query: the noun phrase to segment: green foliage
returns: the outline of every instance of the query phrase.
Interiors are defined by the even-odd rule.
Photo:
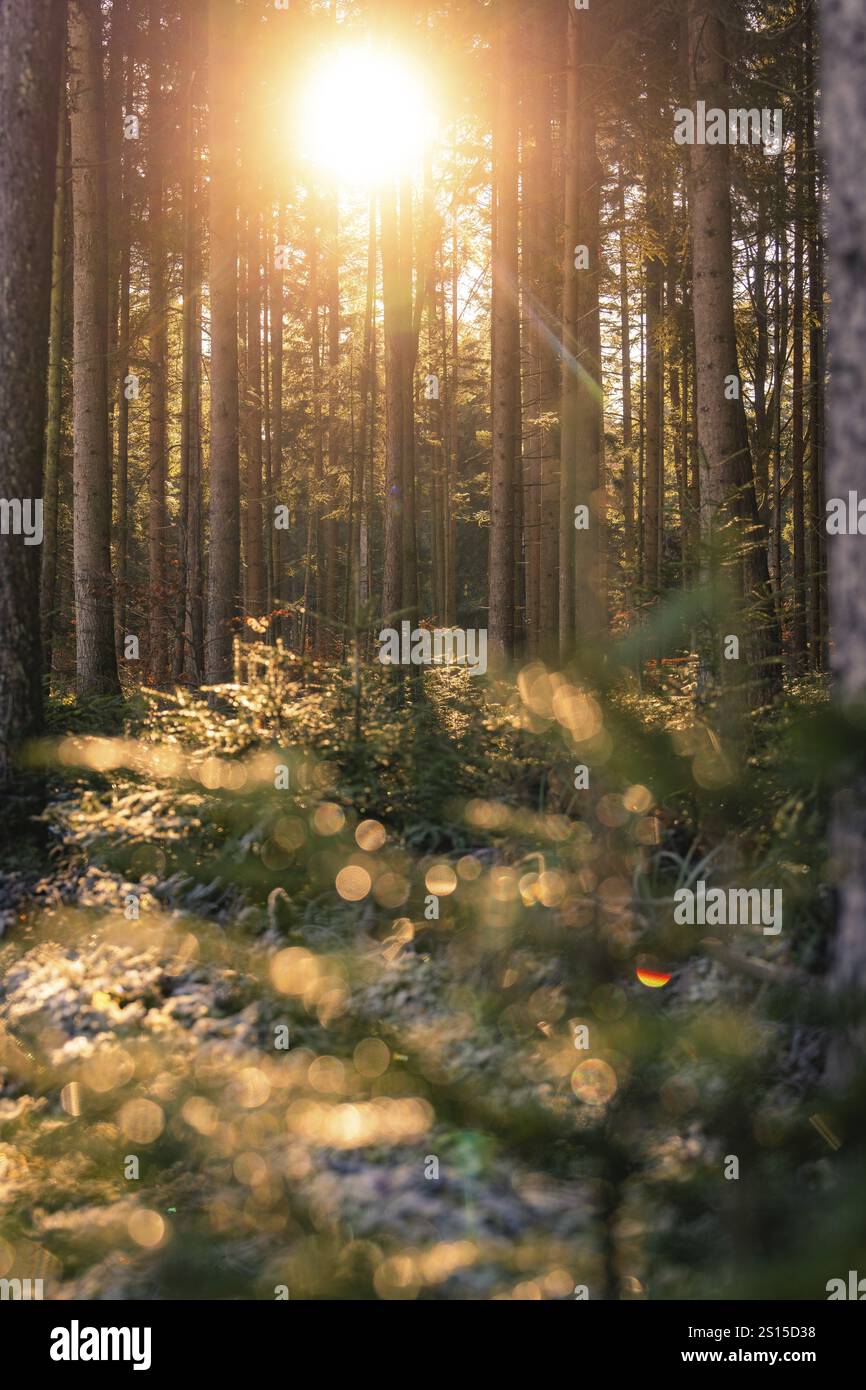
[[[266,648],[249,649],[249,683],[198,694],[152,695],[145,717],[129,717],[120,738],[92,737],[89,712],[52,719],[65,734],[45,761],[62,769],[48,817],[56,859],[4,953],[2,1149],[7,1160],[5,1237],[19,1260],[39,1260],[69,1292],[98,1289],[178,1298],[192,1280],[200,1297],[269,1297],[284,1283],[295,1297],[570,1297],[574,1283],[588,1283],[592,1297],[823,1297],[826,1280],[855,1266],[862,1237],[859,1098],[847,1110],[819,1092],[827,1011],[814,993],[728,971],[703,941],[712,930],[737,959],[821,971],[829,926],[824,830],[831,778],[853,749],[815,686],[798,686],[752,734],[738,764],[696,698],[691,666],[659,667],[640,692],[617,647],[588,674],[530,663],[511,681],[482,683],[465,672],[434,670],[409,678],[375,666],[327,670]],[[784,933],[677,926],[672,893],[699,880],[783,887]],[[645,988],[636,967],[672,973],[669,986]],[[139,1180],[123,1178],[124,1155],[141,1156]],[[590,767],[590,789],[574,789],[574,765]],[[836,1152],[812,1120],[816,1114],[843,1146]],[[739,1157],[739,1179],[724,1178],[726,1154]],[[275,1050],[276,1028],[289,1028],[291,1048]],[[427,1156],[439,1158],[440,1179],[424,1178]]]

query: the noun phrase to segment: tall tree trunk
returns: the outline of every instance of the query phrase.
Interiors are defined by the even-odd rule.
[[[115,642],[118,660],[123,656],[126,618],[129,526],[128,521],[129,403],[127,376],[129,372],[132,215],[132,188],[135,176],[130,170],[130,158],[127,150],[128,142],[123,140],[120,172],[121,194],[121,209],[119,233],[121,246],[120,267],[118,342],[116,360],[117,394],[117,439],[115,497]],[[126,63],[125,110],[129,112],[133,102],[134,84],[134,60],[131,52]]]
[[[562,355],[559,526],[559,588],[558,605],[560,650],[565,655],[576,637],[575,589],[575,512],[577,493],[577,429],[579,281],[575,262],[580,230],[580,151],[579,108],[580,17],[570,5],[568,12],[565,149],[565,171],[562,298]]]
[[[778,634],[769,586],[767,555],[759,523],[748,435],[742,399],[731,399],[730,380],[739,378],[733,307],[731,204],[727,145],[691,145],[691,203],[693,235],[693,292],[699,444],[702,471],[700,481],[703,531],[711,540],[728,512],[736,519],[744,551],[740,566],[743,593],[754,614],[745,633],[745,654],[757,703],[779,689]],[[722,0],[689,0],[689,46],[694,100],[706,99],[707,108],[727,106],[725,39]]]
[[[98,0],[73,0],[70,7],[69,44],[71,108],[71,154],[74,242],[74,345],[73,386],[74,558],[78,693],[82,696],[120,693],[114,640],[110,552],[111,488],[108,443],[106,187],[106,147],[101,45],[101,14]]]
[[[337,518],[341,453],[340,409],[340,307],[339,210],[337,195],[335,191],[327,198],[325,206],[325,254],[327,321],[327,388],[328,438],[325,516],[322,526],[323,552],[324,609],[327,649],[331,655],[340,650],[341,643],[337,632],[339,583],[339,523]]]
[[[324,441],[322,407],[322,375],[319,278],[318,202],[311,197],[308,212],[308,308],[310,324],[311,370],[313,426],[313,477],[309,491],[310,511],[305,561],[304,640],[308,632],[314,633],[313,649],[320,653],[323,626],[321,617],[323,591],[321,517],[325,492],[324,465]],[[313,624],[306,621],[307,601],[312,592],[315,579],[315,618]],[[313,543],[316,551],[316,571],[313,575]]]
[[[590,75],[592,63],[590,16],[568,10],[568,57],[566,130],[565,227],[563,246],[563,320],[560,497],[560,567],[559,612],[560,646],[563,654],[579,632],[583,640],[599,635],[602,625],[602,573],[604,553],[603,438],[599,303],[601,170],[596,152],[595,119]]]
[[[283,478],[284,423],[283,400],[283,354],[284,298],[283,273],[278,256],[272,250],[270,262],[270,344],[272,377],[271,396],[271,446],[273,494],[272,502],[276,505],[288,506],[288,480]],[[288,585],[289,550],[289,530],[280,528],[275,531],[274,586],[274,606],[278,614],[275,624],[275,634],[284,638],[288,636],[288,606],[290,597]],[[281,207],[277,207],[274,218],[274,245],[285,245]],[[273,527],[274,511],[272,506],[268,524]]]
[[[754,380],[755,447],[754,458],[757,498],[762,524],[766,528],[769,518],[769,475],[770,419],[767,409],[767,377],[769,361],[769,333],[767,279],[767,215],[765,191],[762,185],[758,191],[758,200],[756,216],[756,243],[753,290],[756,333]]]
[[[671,430],[680,519],[681,553],[681,571],[685,580],[687,547],[687,482],[682,423],[685,368],[685,356],[681,332],[682,325],[680,307],[676,295],[676,275],[677,267],[674,250],[671,245],[665,279],[666,309],[665,327],[667,339],[672,344],[667,360],[668,389],[671,407]],[[673,216],[673,203],[669,208]],[[662,493],[662,518],[664,513]]]
[[[782,487],[784,385],[787,367],[789,308],[789,273],[787,227],[787,200],[785,170],[780,160],[776,191],[777,242],[774,293],[775,347],[774,390],[773,499],[772,536],[774,598],[780,627],[782,620],[782,546],[783,512]]]
[[[368,254],[360,388],[361,396],[361,410],[359,456],[359,474],[356,486],[359,502],[358,548],[356,564],[356,601],[355,622],[357,623],[359,608],[366,606],[370,598],[368,576],[372,498],[368,484],[368,460],[371,456],[374,444],[374,405],[376,366],[375,349],[375,318],[377,263],[376,210],[375,199],[371,195],[368,220]]]
[[[618,169],[619,265],[621,388],[622,392],[623,494],[625,557],[624,556],[627,584],[631,582],[634,566],[635,529],[631,365],[631,347],[626,210],[625,205],[625,183],[621,163]]]
[[[167,658],[168,635],[166,625],[168,602],[166,565],[167,397],[167,273],[163,218],[162,85],[162,40],[159,17],[163,7],[159,0],[150,0],[148,43],[149,76],[148,81],[148,148],[147,152],[148,254],[148,275],[149,289],[147,330],[149,371],[148,488],[149,492],[148,547],[149,681],[156,687],[163,685],[168,677]]]
[[[235,89],[236,51],[236,7],[232,0],[209,0],[210,174],[211,435],[210,490],[209,512],[210,530],[208,581],[206,676],[211,685],[231,680],[233,626],[237,615],[240,579],[238,424],[237,261]]]
[[[8,0],[0,9],[0,266],[0,420],[0,491],[5,502],[28,503],[32,519],[40,492],[46,398],[45,385],[52,276],[52,205],[57,154],[58,100],[65,8],[54,0]],[[10,781],[10,759],[15,742],[41,729],[42,699],[39,606],[39,549],[14,530],[0,536],[3,558],[0,577],[0,786]]]
[[[523,353],[521,358],[522,380],[521,394],[525,428],[523,439],[523,552],[525,560],[525,628],[527,653],[538,654],[541,565],[541,485],[542,479],[541,362],[545,326],[540,315],[541,250],[540,245],[542,205],[547,193],[540,174],[538,126],[549,119],[543,97],[545,75],[541,48],[540,13],[535,13],[520,39],[526,43],[529,66],[529,99],[524,107],[520,140],[521,156],[521,252],[520,269]]]
[[[808,272],[809,276],[809,423],[810,446],[809,495],[810,586],[809,604],[810,664],[813,670],[823,670],[826,654],[826,601],[824,524],[824,303],[821,211],[823,199],[820,163],[816,140],[815,115],[815,33],[813,0],[805,0],[805,62],[807,197]]]
[[[108,167],[107,190],[107,205],[109,368],[110,413],[113,413],[113,394],[117,384],[118,314],[122,249],[123,187],[122,176],[124,133],[124,74],[129,48],[129,30],[128,0],[112,0],[108,68],[106,90],[106,136]]]
[[[459,476],[459,427],[458,394],[460,379],[459,325],[459,243],[456,216],[452,213],[451,253],[450,334],[449,449],[448,482],[447,492],[449,504],[446,532],[446,577],[445,586],[446,600],[444,621],[446,626],[456,625],[457,593],[457,567],[456,522],[454,509],[449,502]]]
[[[383,189],[380,199],[385,353],[386,429],[383,579],[383,617],[388,624],[402,608],[403,582],[404,386],[401,341],[401,318],[399,310],[400,282],[400,261],[397,219],[396,191],[392,183]]]
[[[659,540],[662,527],[661,502],[663,491],[664,457],[663,383],[664,363],[663,329],[664,317],[664,264],[658,252],[662,238],[660,172],[654,148],[650,146],[647,161],[646,218],[650,248],[646,260],[646,415],[644,544],[645,588],[649,594],[657,593],[661,586],[661,552]]]
[[[517,461],[516,404],[519,371],[518,230],[517,114],[513,96],[517,81],[518,10],[513,0],[504,0],[499,13],[497,92],[493,150],[494,190],[494,241],[492,323],[492,458],[490,507],[489,584],[489,641],[493,660],[509,659],[514,652],[515,558],[515,534],[514,499]]]
[[[408,178],[402,178],[399,192],[399,300],[401,369],[403,380],[402,404],[403,408],[402,549],[402,605],[411,622],[418,616],[419,601],[417,546],[416,492],[415,373],[416,339],[413,334],[413,296],[414,230],[412,184]]]
[[[197,16],[193,14],[188,19],[188,89],[184,115],[185,152],[182,193],[184,227],[181,418],[181,500],[179,538],[179,585],[180,599],[175,679],[185,675],[190,684],[199,685],[203,678],[203,654],[201,460],[200,416],[201,334],[199,312],[200,285],[198,192],[195,176],[195,101],[198,40]]]
[[[62,416],[61,386],[62,378],[66,217],[66,155],[67,117],[65,87],[65,46],[58,106],[57,147],[52,237],[52,268],[47,396],[47,417],[43,482],[43,536],[40,593],[41,626],[44,668],[49,678],[51,673],[56,594],[57,588],[59,475]]]
[[[557,223],[560,216],[558,190],[561,183],[560,170],[555,166],[551,121],[552,94],[550,69],[559,67],[558,34],[556,28],[546,31],[543,49],[544,84],[539,92],[535,131],[538,148],[538,185],[547,193],[539,212],[538,268],[539,272],[539,311],[542,315],[545,331],[540,335],[539,354],[540,389],[539,410],[543,421],[540,433],[540,521],[541,525],[538,630],[539,652],[553,657],[558,648],[558,605],[560,456],[559,424],[561,370],[557,340],[557,326],[560,315],[560,273],[557,233]],[[547,28],[541,16],[542,29]]]
[[[793,550],[792,654],[794,671],[799,673],[805,668],[807,657],[807,630],[804,465],[804,236],[803,119],[800,90],[802,82],[802,57],[798,48],[797,71],[798,100],[795,122],[794,197],[793,368],[792,411],[792,472]]]
[[[246,568],[247,572],[246,609],[248,615],[260,619],[265,611],[266,592],[262,503],[263,476],[262,425],[262,289],[260,215],[258,211],[258,185],[256,181],[248,193],[251,201],[247,222],[246,251],[246,398],[245,405],[246,469],[245,488],[246,514]]]

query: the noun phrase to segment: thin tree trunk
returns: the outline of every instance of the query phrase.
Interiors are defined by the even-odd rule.
[[[542,477],[541,362],[545,327],[541,319],[541,249],[540,245],[542,204],[547,191],[540,177],[538,127],[549,118],[543,98],[545,75],[540,46],[540,13],[521,35],[521,42],[526,42],[530,68],[530,92],[521,132],[521,251],[520,269],[523,353],[521,358],[522,378],[522,401],[525,423],[523,443],[523,552],[525,559],[525,627],[527,653],[538,654],[541,568],[541,487]]]
[[[308,243],[308,291],[309,305],[313,420],[313,472],[312,485],[309,490],[310,508],[310,521],[305,558],[305,594],[304,611],[306,620],[308,598],[314,591],[316,612],[313,622],[305,621],[304,638],[311,633],[314,651],[320,654],[322,637],[321,611],[323,594],[321,516],[325,494],[324,465],[324,437],[322,417],[322,377],[319,282],[318,205],[312,200],[309,208]],[[316,565],[314,574],[312,550],[314,544],[316,555]]]
[[[272,644],[275,637],[274,623],[275,547],[276,539],[275,528],[271,409],[270,286],[268,235],[270,215],[269,210],[263,213],[263,233],[261,242],[262,328],[262,407],[263,411],[262,442],[264,461],[263,515],[266,582],[266,612],[268,616],[268,642]]]
[[[559,231],[564,219],[564,161],[561,135],[555,142],[554,134],[565,130],[565,83],[563,79],[562,52],[566,39],[568,18],[566,7],[556,6],[554,15],[539,13],[541,84],[537,92],[538,105],[536,125],[540,184],[547,192],[540,214],[540,240],[539,244],[541,309],[546,328],[541,345],[540,408],[544,422],[542,429],[541,490],[541,553],[539,611],[539,652],[549,659],[555,659],[558,651],[559,554],[560,529],[560,449],[561,367],[558,339],[562,320],[562,282]]]
[[[514,499],[518,453],[516,428],[519,367],[518,234],[517,114],[513,94],[517,80],[518,9],[513,0],[507,0],[501,7],[498,41],[498,74],[493,153],[494,183],[494,237],[492,327],[492,449],[489,564],[489,639],[492,659],[502,661],[513,656],[515,632],[515,512]]]
[[[650,594],[656,594],[661,588],[661,556],[659,537],[662,524],[660,502],[663,486],[664,455],[663,414],[662,404],[664,361],[663,334],[664,306],[664,264],[656,250],[661,237],[661,192],[658,184],[661,174],[651,150],[648,160],[646,199],[646,214],[648,230],[652,249],[646,260],[646,389],[645,504],[643,541],[645,570],[645,589]]]
[[[179,680],[184,674],[192,685],[199,685],[203,679],[202,578],[201,541],[202,530],[200,462],[201,458],[200,421],[200,351],[201,335],[199,317],[200,273],[198,250],[200,240],[195,167],[195,92],[198,31],[191,17],[188,30],[189,52],[188,92],[185,110],[185,155],[182,193],[184,229],[181,417],[181,497],[179,539],[179,577],[180,607],[174,677]]]
[[[149,393],[148,468],[149,498],[148,545],[149,681],[158,688],[167,680],[167,653],[168,635],[166,625],[168,602],[166,566],[167,513],[166,507],[167,455],[167,272],[163,217],[164,196],[160,114],[162,95],[162,39],[160,29],[161,2],[150,0],[148,43],[149,62],[147,179],[148,193],[148,350],[150,385]]]
[[[262,289],[260,218],[258,211],[250,210],[247,221],[246,256],[246,369],[247,383],[245,408],[246,466],[245,490],[246,512],[246,567],[247,575],[246,610],[248,615],[258,619],[265,613],[266,595],[262,500],[263,476],[262,425],[262,349],[261,314]],[[254,206],[258,199],[258,184],[249,193]]]
[[[339,523],[337,517],[341,452],[340,396],[340,348],[341,344],[340,313],[339,207],[336,192],[326,200],[325,247],[327,324],[327,388],[328,440],[325,506],[327,514],[322,523],[323,552],[321,559],[327,651],[332,655],[340,650],[341,643],[337,632],[339,584]]]
[[[278,263],[278,256],[273,252],[270,262],[270,341],[272,380],[271,395],[271,449],[273,484],[273,504],[288,506],[288,490],[283,475],[283,349],[284,303],[283,272]],[[275,634],[284,638],[288,636],[288,604],[289,530],[277,529],[274,536],[275,546],[274,569],[274,605],[278,615],[275,624]],[[278,206],[274,221],[275,245],[285,245],[281,210]],[[273,507],[269,524],[273,527]]]
[[[368,570],[369,562],[371,506],[372,502],[367,476],[367,461],[372,452],[374,431],[373,409],[376,367],[375,354],[375,316],[377,263],[375,198],[371,196],[369,205],[368,228],[368,255],[360,389],[361,405],[358,488],[359,502],[358,549],[356,565],[356,601],[355,624],[358,619],[358,610],[369,602]]]
[[[628,276],[628,261],[625,186],[621,163],[618,169],[619,263],[620,327],[621,382],[622,386],[623,496],[625,547],[625,567],[628,583],[634,570],[635,525],[634,502],[634,468],[632,436],[631,344]]]
[[[807,643],[806,564],[804,470],[804,240],[803,117],[799,94],[802,78],[802,57],[798,49],[797,70],[798,103],[795,124],[794,186],[793,376],[792,403],[793,596],[792,601],[792,652],[794,671],[798,673],[805,668],[808,652]]]
[[[774,387],[774,412],[773,514],[774,594],[779,625],[781,630],[783,608],[782,537],[783,521],[782,480],[783,446],[783,402],[788,350],[789,300],[789,271],[787,229],[787,200],[785,170],[780,161],[776,194],[776,213],[778,226],[776,280],[774,292],[774,313],[776,328]]]
[[[111,484],[108,444],[106,191],[105,118],[101,55],[101,16],[98,0],[71,0],[70,19],[71,154],[74,240],[74,353],[73,376],[74,563],[77,655],[77,688],[80,696],[119,694],[119,685],[114,641],[110,549],[111,513]]]
[[[559,527],[559,642],[562,655],[570,649],[576,635],[575,588],[575,510],[577,499],[577,426],[579,291],[579,270],[575,267],[576,249],[580,240],[580,153],[579,106],[580,16],[569,6],[568,18],[566,98],[562,321],[562,354]]]
[[[116,361],[117,381],[117,445],[115,491],[115,643],[119,662],[123,658],[127,602],[128,536],[129,397],[127,392],[132,386],[126,381],[129,373],[132,214],[132,187],[126,141],[123,141],[121,160],[121,216],[119,233],[121,241],[118,344]],[[134,80],[134,62],[130,53],[126,66],[125,107],[128,112],[133,102]]]
[[[401,318],[399,310],[400,280],[400,258],[397,222],[396,191],[392,183],[383,190],[380,198],[385,350],[386,434],[383,579],[383,616],[386,623],[391,623],[402,607],[403,585],[403,557],[404,413],[403,403],[404,385],[401,344]]]
[[[815,116],[814,5],[811,0],[805,0],[805,60],[807,199],[808,216],[807,221],[809,290],[809,423],[810,445],[809,492],[810,582],[809,608],[810,664],[813,670],[823,670],[826,656],[824,506],[824,308],[821,213],[822,197],[820,164],[816,140]]]
[[[459,428],[458,395],[460,380],[459,322],[459,244],[456,214],[452,214],[451,260],[451,293],[450,298],[451,320],[451,350],[449,408],[449,446],[448,491],[449,506],[446,536],[446,584],[445,625],[450,626],[456,625],[457,598],[457,569],[456,520],[453,508],[450,504],[452,492],[459,476]]]
[[[44,669],[49,678],[51,673],[57,583],[59,474],[62,416],[61,405],[64,300],[66,213],[66,142],[68,122],[65,93],[65,47],[59,90],[56,167],[52,235],[52,268],[47,395],[47,417],[43,482],[43,535],[40,595],[41,626]]]
[[[237,261],[235,91],[237,10],[233,0],[209,0],[210,214],[211,391],[210,539],[209,543],[206,675],[210,685],[231,680],[233,629],[238,610],[240,570],[238,428]]]
[[[417,550],[416,489],[415,478],[416,460],[415,413],[415,343],[413,337],[413,280],[414,240],[412,183],[407,177],[400,182],[399,201],[399,302],[401,370],[403,378],[402,405],[403,409],[402,546],[402,606],[410,621],[414,621],[419,611],[419,596]]]

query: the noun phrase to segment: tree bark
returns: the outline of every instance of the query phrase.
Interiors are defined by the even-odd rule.
[[[661,558],[660,533],[662,528],[661,501],[663,492],[664,454],[663,379],[664,367],[663,327],[664,317],[664,264],[659,253],[661,238],[661,191],[659,185],[661,174],[651,145],[648,156],[646,199],[647,234],[650,248],[646,258],[646,412],[644,545],[644,589],[649,594],[657,594],[661,586]]]
[[[809,423],[810,449],[809,476],[810,593],[809,597],[810,667],[818,672],[826,665],[826,606],[824,506],[824,331],[823,238],[821,221],[823,197],[820,161],[816,140],[815,105],[815,46],[814,5],[812,0],[805,0],[805,81],[806,115],[805,133],[807,176],[807,218],[809,297]]]
[[[516,405],[519,373],[518,232],[517,114],[513,96],[517,80],[518,9],[511,0],[501,6],[498,40],[497,98],[493,149],[494,189],[494,234],[492,324],[492,462],[491,466],[488,623],[491,660],[508,660],[514,653],[515,557],[515,489],[518,452]]]
[[[792,518],[793,540],[792,661],[795,673],[803,672],[807,659],[807,633],[804,466],[804,202],[803,118],[799,91],[802,81],[802,57],[798,50],[797,71],[798,102],[795,123],[794,186],[793,374],[792,395]]]
[[[710,542],[718,537],[720,524],[729,515],[735,520],[744,553],[739,567],[743,597],[754,611],[743,635],[754,703],[761,703],[780,687],[778,631],[769,585],[766,549],[759,522],[747,428],[742,400],[730,398],[730,379],[740,380],[734,320],[731,206],[728,146],[691,144],[691,205],[693,233],[693,287],[702,529]],[[722,0],[689,0],[689,42],[693,100],[706,99],[707,108],[728,106]]]
[[[629,581],[633,573],[635,537],[633,437],[632,420],[631,347],[630,314],[628,278],[628,252],[624,178],[621,164],[618,171],[619,263],[621,388],[622,392],[623,496],[625,552],[625,567]]]
[[[270,345],[272,378],[270,406],[273,504],[288,506],[288,479],[283,478],[284,424],[283,401],[283,354],[284,298],[283,271],[279,265],[277,256],[272,250],[270,264]],[[278,614],[275,624],[275,634],[285,638],[288,634],[288,605],[290,597],[288,582],[289,554],[289,530],[279,529],[275,531],[274,584],[274,606]],[[281,210],[278,206],[274,219],[274,245],[285,245]],[[269,524],[273,527],[274,515],[272,506]]]
[[[106,182],[106,147],[101,45],[101,14],[98,0],[71,0],[69,30],[70,49],[71,143],[74,243],[74,347],[73,380],[74,567],[77,653],[77,688],[80,696],[119,694],[114,638],[110,551],[111,483],[108,441]]]
[[[213,685],[231,680],[233,627],[237,616],[240,578],[239,527],[236,162],[235,97],[236,45],[236,7],[232,0],[209,0],[210,159],[211,443],[209,520],[210,524],[206,668],[207,681]]]
[[[201,367],[201,330],[199,312],[201,285],[199,254],[200,239],[198,197],[195,173],[196,138],[195,121],[195,102],[199,32],[197,12],[188,17],[188,86],[184,116],[185,149],[182,194],[184,228],[181,413],[181,502],[179,536],[180,598],[175,679],[185,676],[190,685],[199,685],[203,678],[203,639],[200,393]]]
[[[59,476],[62,415],[62,376],[66,223],[66,140],[68,123],[65,92],[65,49],[61,66],[60,97],[58,108],[56,170],[52,234],[52,263],[45,456],[43,483],[43,537],[40,594],[41,625],[44,667],[49,679],[51,672],[57,583]]]
[[[131,255],[134,174],[131,170],[128,143],[123,140],[120,172],[121,204],[119,235],[121,245],[120,266],[118,344],[116,358],[117,390],[117,435],[115,497],[115,643],[119,662],[123,655],[126,618],[129,528],[128,509],[129,411],[126,380],[129,373],[130,331]],[[131,52],[126,63],[125,96],[125,110],[130,113],[134,91],[134,60]]]
[[[147,161],[148,251],[148,322],[147,326],[149,374],[148,479],[149,506],[148,519],[148,667],[150,683],[157,688],[165,684],[168,677],[168,633],[166,620],[169,603],[166,580],[167,382],[167,270],[165,245],[162,135],[162,43],[160,16],[163,7],[159,0],[150,0],[148,32],[148,138]]]
[[[54,0],[8,0],[0,9],[0,266],[0,420],[0,490],[4,500],[30,503],[31,517],[40,492],[46,398],[45,385],[52,276],[52,208],[57,151],[58,98],[65,9]],[[38,545],[25,545],[25,534],[0,534],[3,561],[0,571],[0,787],[10,781],[10,761],[15,742],[40,730],[42,713]]]
[[[386,430],[383,579],[383,616],[386,623],[391,623],[402,607],[403,581],[403,511],[404,395],[399,305],[400,281],[396,194],[393,184],[388,184],[380,196],[385,354]]]
[[[327,650],[332,655],[339,651],[341,644],[337,629],[339,584],[339,524],[338,520],[341,443],[340,412],[340,353],[341,337],[340,314],[339,208],[337,193],[333,192],[325,202],[325,249],[327,328],[327,394],[328,434],[325,515],[322,525],[323,552],[324,612]]]
[[[246,248],[246,397],[245,405],[246,471],[245,482],[246,522],[246,613],[258,620],[264,614],[266,591],[262,501],[263,479],[262,420],[262,289],[260,215],[258,211],[258,185],[255,179],[246,192],[250,203],[247,221]]]
[[[402,605],[408,619],[414,622],[419,612],[416,501],[416,482],[415,367],[417,337],[413,335],[413,269],[415,244],[412,185],[408,178],[402,178],[399,191],[399,288],[400,354],[403,383],[402,397],[403,417],[402,449],[403,453],[402,498]]]

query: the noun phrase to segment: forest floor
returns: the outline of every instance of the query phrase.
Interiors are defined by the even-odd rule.
[[[483,692],[466,673],[428,672],[413,692],[377,673],[357,692],[351,675],[301,670],[287,658],[264,657],[254,682],[222,691],[216,708],[190,693],[153,697],[112,736],[89,733],[86,713],[54,709],[58,734],[40,750],[51,788],[42,841],[6,855],[0,898],[0,1276],[42,1277],[51,1298],[426,1298],[718,1297],[741,1273],[761,1196],[783,1183],[814,1198],[828,1184],[828,1147],[808,1124],[809,1095],[820,1072],[823,1031],[794,1003],[764,1010],[775,989],[712,960],[696,930],[672,927],[671,888],[713,872],[681,792],[665,809],[644,776],[661,745],[707,776],[707,744],[677,687],[607,705],[579,683],[530,666],[508,691]],[[782,967],[821,968],[821,888],[813,882],[781,939],[741,932],[736,952]],[[774,822],[774,850],[792,883],[814,872],[789,852],[814,806],[793,810],[785,787],[766,805],[767,780],[756,793]],[[794,1258],[781,1245],[771,1261],[777,1296],[805,1296],[813,1251]],[[603,767],[590,792],[573,790],[575,758]],[[664,988],[645,988],[634,971],[646,959],[672,977]],[[752,1167],[742,1182],[724,1180],[729,1154]],[[775,1198],[761,1219],[769,1233],[786,1218]],[[750,838],[766,873],[766,849],[756,828]]]

